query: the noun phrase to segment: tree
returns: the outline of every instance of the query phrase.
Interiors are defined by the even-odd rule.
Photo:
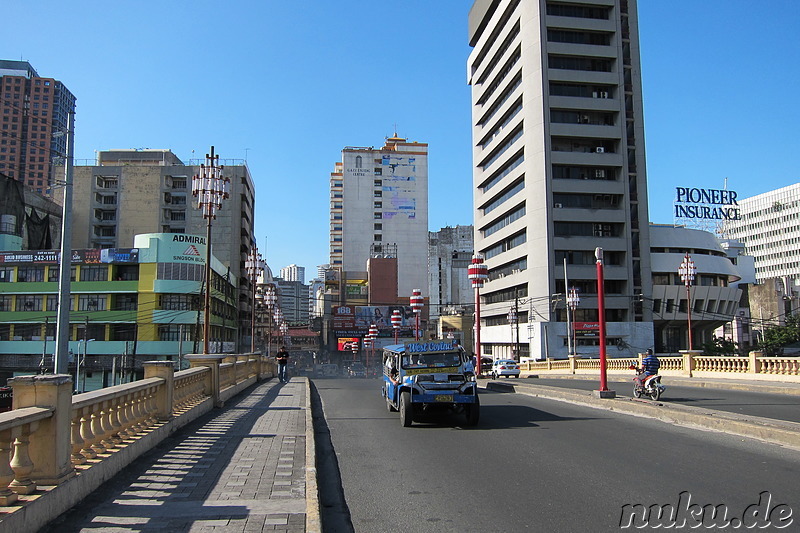
[[[737,343],[721,337],[714,336],[711,341],[703,344],[702,348],[704,355],[735,355],[739,354],[739,349]]]
[[[759,348],[767,355],[773,356],[782,354],[782,349],[787,345],[800,341],[800,316],[796,315],[791,315],[786,318],[786,325],[766,328],[763,332],[762,339]]]

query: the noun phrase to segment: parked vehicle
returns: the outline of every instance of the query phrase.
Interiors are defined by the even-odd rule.
[[[478,424],[480,407],[477,386],[472,362],[462,348],[451,340],[432,340],[427,342],[418,342],[387,346],[383,350],[383,386],[381,391],[390,412],[399,411],[401,424],[405,427],[411,426],[415,417],[424,412],[440,409],[447,409],[455,413],[463,413],[467,427]]]
[[[520,369],[519,365],[516,361],[505,359],[494,361],[492,366],[491,373],[493,380],[503,376],[509,378],[512,376],[519,378],[520,374]]]
[[[633,393],[636,398],[647,396],[652,400],[657,401],[662,395],[666,388],[661,382],[661,376],[657,374],[649,375],[645,375],[643,369],[635,365],[630,365],[629,368],[636,371],[637,374],[634,378],[634,384]]]
[[[366,367],[361,363],[357,362],[352,364],[349,368],[349,376],[355,378],[366,378]]]

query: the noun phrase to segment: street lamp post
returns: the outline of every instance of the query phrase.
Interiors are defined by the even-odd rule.
[[[568,314],[568,323],[570,312],[572,316],[568,340],[570,340],[569,345],[569,351],[571,355],[577,353],[577,343],[575,321],[575,313],[580,301],[577,289],[573,287],[569,289],[567,298]]]
[[[468,276],[475,291],[475,355],[476,353],[475,371],[477,376],[481,376],[481,357],[480,334],[480,291],[488,277],[488,269],[483,261],[483,257],[479,254],[475,254],[468,269]]]
[[[245,263],[245,269],[251,281],[252,296],[251,315],[251,353],[254,353],[256,349],[256,299],[256,287],[258,275],[265,269],[265,263],[261,255],[258,251],[257,246],[253,246],[249,254]]]
[[[268,285],[265,290],[264,299],[264,304],[266,309],[267,319],[267,351],[266,355],[269,356],[271,352],[272,330],[273,314],[273,310],[276,304],[277,299],[274,286]]]
[[[515,324],[517,320],[517,313],[515,308],[511,308],[507,316],[508,320],[511,330],[512,354],[512,358],[514,358],[514,330]]]
[[[423,304],[424,300],[421,294],[421,289],[413,289],[411,298],[410,299],[410,305],[415,316],[415,341],[420,341],[420,317],[424,303]]]
[[[401,326],[402,321],[402,317],[399,310],[395,308],[390,319],[394,332],[395,341],[396,345],[399,341],[398,340],[399,330]]]
[[[595,249],[597,276],[598,309],[600,365],[600,381],[599,396],[602,398],[612,398],[616,395],[607,388],[607,381],[606,338],[605,306],[604,297],[604,282],[603,259],[603,249],[599,247]]]
[[[211,234],[212,222],[216,217],[216,212],[222,208],[222,200],[229,198],[230,184],[230,179],[222,175],[223,167],[219,165],[219,155],[215,155],[213,145],[210,154],[206,154],[206,163],[201,165],[200,173],[194,176],[192,182],[192,195],[197,198],[197,208],[202,211],[202,215],[207,221],[205,276],[204,327],[203,353],[208,355],[210,341],[211,301]]]
[[[687,252],[678,270],[680,276],[685,285],[687,297],[687,309],[688,331],[688,347],[689,351],[693,351],[693,342],[691,320],[691,310],[692,306],[691,295],[691,286],[694,281],[697,271],[695,265],[688,252]]]

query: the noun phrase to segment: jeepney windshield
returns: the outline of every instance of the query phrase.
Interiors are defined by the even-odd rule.
[[[431,368],[447,368],[460,366],[462,362],[459,352],[438,352],[436,353],[421,353],[403,354],[401,358],[401,368],[406,369]]]

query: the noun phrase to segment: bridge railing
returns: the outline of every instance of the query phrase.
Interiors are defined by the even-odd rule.
[[[13,410],[0,414],[0,508],[0,531],[35,531],[74,505],[108,479],[170,434],[259,380],[276,376],[275,360],[258,354],[212,355],[187,355],[191,368],[176,373],[170,361],[144,362],[145,378],[138,381],[73,396],[73,378],[68,375],[35,375],[14,377],[8,381],[13,389]]]
[[[800,382],[800,357],[764,357],[762,353],[755,351],[746,356],[706,356],[697,351],[682,351],[680,356],[659,356],[661,374],[690,377],[743,378],[764,381]],[[599,358],[584,358],[570,355],[568,359],[520,363],[521,370],[539,374],[598,374],[600,369]],[[608,358],[606,368],[609,373],[630,373],[630,364],[641,365],[644,353],[635,358]]]

